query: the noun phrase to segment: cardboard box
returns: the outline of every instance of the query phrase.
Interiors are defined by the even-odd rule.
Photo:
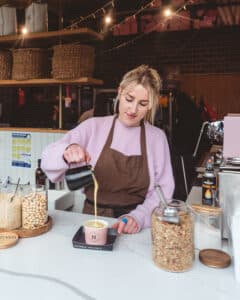
[[[25,9],[25,25],[29,31],[30,32],[44,32],[48,31],[48,7],[46,3],[33,3]]]
[[[0,35],[7,35],[16,34],[17,32],[17,21],[16,12],[16,8],[12,7],[11,7],[4,6],[0,7]]]

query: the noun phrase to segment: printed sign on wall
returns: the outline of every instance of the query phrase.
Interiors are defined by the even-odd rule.
[[[12,133],[12,166],[22,167],[31,168],[31,134],[27,133]]]

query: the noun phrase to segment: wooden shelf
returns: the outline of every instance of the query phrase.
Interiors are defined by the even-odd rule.
[[[89,77],[81,77],[83,78],[75,79],[69,79],[59,80],[51,78],[37,79],[25,80],[21,81],[15,80],[0,80],[0,87],[12,87],[31,86],[41,86],[65,84],[76,85],[102,85],[103,81],[102,80]]]
[[[4,131],[25,132],[36,132],[53,133],[67,133],[68,131],[69,130],[60,129],[44,128],[40,128],[22,127],[0,127],[0,132]],[[0,231],[1,233],[1,228]]]
[[[90,41],[103,40],[103,35],[92,30],[93,29],[85,28],[77,28],[79,29],[67,30],[63,30],[44,32],[33,33],[29,33],[25,35],[21,34],[17,35],[1,36],[0,39],[0,44],[9,45],[16,47],[18,47],[30,42],[37,40],[46,40],[44,41],[50,40],[50,43],[53,44],[60,40],[64,41],[68,41],[73,39],[77,37],[79,41]]]

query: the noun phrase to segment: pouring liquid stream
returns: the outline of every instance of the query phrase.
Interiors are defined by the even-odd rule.
[[[94,174],[94,172],[92,172],[93,179],[94,183],[94,211],[95,221],[95,225],[97,225],[97,194],[99,186],[96,178]]]

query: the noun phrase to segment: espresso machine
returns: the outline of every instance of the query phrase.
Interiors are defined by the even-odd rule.
[[[240,128],[240,115],[227,115],[224,119],[224,128],[223,151],[223,160],[219,168],[218,178],[219,180],[219,203],[223,210],[223,238],[227,238],[230,237],[230,229],[231,217],[239,211],[240,211],[240,149],[238,137],[237,135]]]
[[[222,238],[230,238],[230,219],[235,213],[235,212],[240,210],[240,144],[237,137],[240,127],[240,115],[228,115],[222,120],[211,122],[204,122],[197,142],[193,156],[194,157],[196,156],[201,138],[204,133],[213,145],[219,145],[218,151],[210,154],[207,158],[208,160],[212,155],[214,158],[214,168],[218,178],[218,202],[223,211],[223,215]],[[205,127],[208,129],[204,131]]]

